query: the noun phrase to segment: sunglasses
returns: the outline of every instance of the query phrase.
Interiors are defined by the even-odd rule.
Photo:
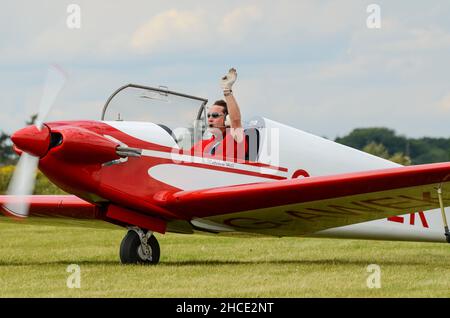
[[[218,112],[214,112],[212,113],[208,113],[207,116],[208,118],[212,117],[213,118],[217,118],[222,116],[224,114],[216,113]]]

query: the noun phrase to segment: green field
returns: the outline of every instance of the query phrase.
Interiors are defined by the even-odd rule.
[[[181,235],[175,234],[157,235],[161,246],[161,263],[155,266],[131,265],[120,265],[118,249],[125,231],[121,229],[96,229],[77,227],[61,227],[0,223],[0,297],[7,297],[420,297],[450,297],[450,245],[442,244],[294,238],[248,238],[220,237],[212,235]],[[69,264],[79,264],[81,272],[81,288],[68,288],[65,283],[70,274],[65,270]],[[369,275],[366,268],[370,264],[378,264],[381,269],[381,288],[367,288],[366,281]]]

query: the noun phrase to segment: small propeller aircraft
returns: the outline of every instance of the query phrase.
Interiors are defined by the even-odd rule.
[[[15,149],[21,156],[7,194],[0,197],[0,203],[4,214],[20,219],[46,217],[101,220],[129,229],[120,246],[121,263],[157,264],[160,258],[160,247],[153,233],[175,232],[189,234],[200,232],[235,235],[240,233],[282,237],[287,236],[345,238],[438,242],[450,242],[450,237],[444,208],[450,204],[450,162],[402,167],[394,163],[262,117],[255,117],[246,122],[244,130],[248,146],[241,160],[233,155],[218,158],[212,154],[195,152],[195,145],[206,135],[206,99],[170,91],[165,87],[154,88],[131,84],[123,86],[113,93],[104,106],[100,121],[89,120],[44,122],[49,110],[65,81],[65,75],[55,67],[49,73],[49,80],[44,93],[37,122],[16,132],[12,137]],[[55,184],[71,195],[32,195],[37,167]]]

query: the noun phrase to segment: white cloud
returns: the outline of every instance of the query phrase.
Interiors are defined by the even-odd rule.
[[[384,77],[390,80],[399,79],[409,82],[414,81],[441,81],[444,76],[444,69],[449,70],[450,65],[447,61],[447,55],[450,51],[450,30],[439,27],[430,22],[419,27],[413,26],[407,21],[401,21],[391,17],[383,19],[382,29],[369,29],[364,27],[356,28],[349,34],[350,38],[347,50],[335,59],[325,61],[320,65],[318,70],[312,77],[316,79],[364,80],[373,81]]]
[[[281,48],[288,49],[301,44],[306,45],[351,29],[356,24],[364,25],[365,8],[356,1],[342,3],[330,2],[318,3],[311,1],[283,1],[275,6],[269,1],[252,1],[243,5],[226,5],[222,2],[214,3],[214,10],[193,8],[185,10],[177,9],[166,10],[155,15],[139,26],[131,35],[129,46],[137,53],[147,53],[184,52],[194,49],[199,50],[210,49],[210,54],[221,55],[229,55],[228,50],[239,50],[238,53],[251,53],[263,51],[269,53],[274,53]],[[354,15],[359,13],[359,18],[355,20]]]
[[[133,34],[130,42],[131,46],[139,52],[163,52],[167,50],[173,49],[173,50],[182,48],[185,49],[198,47],[209,35],[207,32],[208,28],[205,21],[206,16],[204,11],[181,11],[173,9],[161,13],[153,17],[147,22],[140,26]]]
[[[382,49],[388,51],[400,51],[423,50],[432,50],[450,48],[450,33],[435,26],[428,26],[430,27],[417,28],[409,30],[406,30],[404,37],[395,42],[391,42],[386,45],[382,45]]]
[[[450,112],[450,93],[448,93],[448,94],[441,98],[437,103],[438,108],[446,112]]]
[[[255,5],[245,6],[236,8],[230,12],[226,14],[222,19],[221,23],[218,28],[220,33],[226,36],[229,40],[233,41],[236,39],[241,39],[254,28],[261,27],[254,24],[261,21],[263,17],[263,13],[261,8]]]

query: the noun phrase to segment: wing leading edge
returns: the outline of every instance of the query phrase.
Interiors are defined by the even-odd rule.
[[[444,206],[450,205],[450,163],[439,163],[377,170],[356,173],[269,182],[190,191],[183,191],[160,196],[160,204],[171,211],[222,224],[237,231],[252,232],[270,235],[304,235],[330,228],[374,220],[391,216],[439,208],[436,188],[440,186],[443,190]]]
[[[48,217],[62,217],[82,219],[96,219],[98,215],[98,210],[96,206],[77,197],[72,195],[43,195],[21,196],[23,197],[4,195],[0,197],[0,210],[5,214],[14,216],[14,214],[7,210],[4,204],[13,203],[20,200],[28,202],[30,205],[29,211],[31,216]]]

